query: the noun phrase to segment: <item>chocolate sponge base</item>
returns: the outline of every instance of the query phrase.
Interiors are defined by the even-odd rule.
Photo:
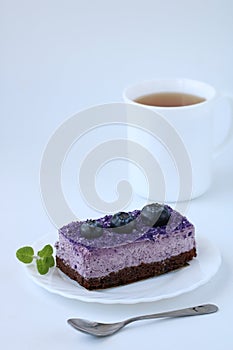
[[[91,278],[87,279],[82,276],[63,261],[63,260],[56,256],[56,266],[64,273],[72,279],[78,282],[82,286],[89,290],[102,289],[128,284],[134,282],[163,274],[177,269],[186,266],[191,259],[196,256],[196,250],[194,247],[192,250],[180,254],[167,259],[160,262],[148,263],[150,264],[143,263],[137,266],[127,267],[117,272],[112,272],[105,276],[98,278]]]

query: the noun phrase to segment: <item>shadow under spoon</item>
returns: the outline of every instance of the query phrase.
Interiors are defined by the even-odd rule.
[[[148,319],[162,318],[169,317],[173,318],[177,317],[181,317],[194,316],[215,313],[218,309],[217,305],[208,304],[197,306],[171,311],[154,314],[144,315],[130,318],[126,320],[120,322],[114,323],[100,323],[78,318],[67,319],[68,324],[75,328],[75,329],[85,333],[100,337],[112,335],[130,323],[137,321]]]

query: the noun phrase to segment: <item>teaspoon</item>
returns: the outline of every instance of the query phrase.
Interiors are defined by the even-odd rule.
[[[100,337],[111,335],[121,329],[128,324],[137,321],[147,319],[161,318],[168,317],[180,317],[193,316],[213,313],[217,311],[218,307],[212,304],[206,304],[204,305],[196,306],[183,309],[165,312],[134,317],[128,319],[120,322],[114,323],[100,323],[78,318],[67,319],[68,324],[75,328],[75,329],[85,333]]]

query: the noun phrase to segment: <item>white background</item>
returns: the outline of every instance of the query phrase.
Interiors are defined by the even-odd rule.
[[[189,349],[205,348],[230,350],[233,346],[232,331],[233,260],[232,253],[233,166],[232,162],[233,142],[214,163],[213,184],[208,193],[192,202],[187,215],[195,225],[198,232],[206,236],[219,246],[224,261],[219,272],[211,282],[195,291],[177,298],[151,303],[123,306],[111,306],[74,301],[50,294],[33,284],[27,277],[21,265],[15,258],[15,249],[34,241],[42,235],[55,229],[46,214],[40,196],[39,177],[40,163],[44,148],[55,129],[67,118],[79,110],[96,104],[121,100],[123,88],[127,85],[141,80],[162,77],[184,77],[202,80],[214,85],[219,90],[233,94],[233,21],[233,4],[231,0],[162,1],[156,0],[132,1],[126,0],[66,1],[0,0],[0,90],[1,127],[0,132],[1,156],[1,312],[1,346],[6,349],[92,349],[125,349],[129,347],[136,349],[172,348]],[[220,311],[216,314],[204,317],[133,324],[113,337],[96,339],[74,331],[66,323],[66,319],[72,316],[109,321],[118,320],[130,316],[198,304],[210,301],[219,305]],[[219,112],[219,124],[225,125],[225,116]]]

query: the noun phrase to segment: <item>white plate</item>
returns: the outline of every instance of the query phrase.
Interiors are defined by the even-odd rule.
[[[89,291],[67,277],[56,268],[51,269],[49,273],[43,276],[39,274],[33,264],[26,267],[28,273],[35,283],[49,291],[63,296],[69,298],[75,299],[87,302],[94,302],[106,304],[132,304],[144,302],[149,302],[174,297],[193,290],[209,281],[216,273],[221,263],[221,257],[218,249],[210,241],[203,237],[198,237],[197,242],[197,247],[198,257],[192,260],[188,266],[179,270],[156,277],[150,278],[146,280],[133,283],[128,285],[105,289],[106,290]],[[42,238],[34,244],[35,249],[39,250],[46,244],[54,244],[57,238],[56,234],[50,234]]]

